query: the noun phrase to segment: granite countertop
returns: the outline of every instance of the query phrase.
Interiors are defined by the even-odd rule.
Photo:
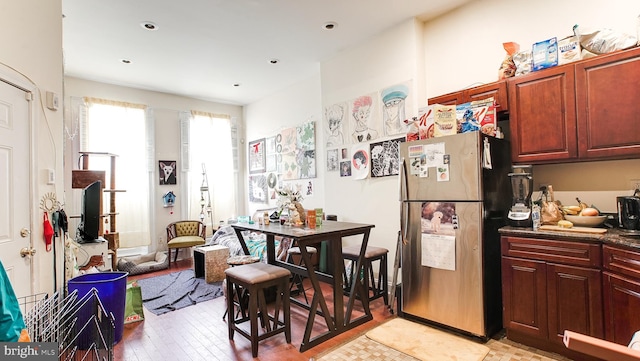
[[[542,230],[533,230],[533,228],[505,226],[499,229],[500,234],[504,235],[534,238],[555,239],[560,240],[582,242],[599,242],[604,244],[608,244],[632,248],[636,250],[640,250],[640,236],[627,236],[624,230],[617,228],[607,229],[607,233],[598,234],[590,233],[554,231]]]

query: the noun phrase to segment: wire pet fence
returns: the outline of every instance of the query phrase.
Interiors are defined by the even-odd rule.
[[[25,323],[32,342],[58,342],[59,360],[112,361],[115,328],[114,317],[112,313],[107,312],[98,295],[98,291],[94,288],[79,299],[77,289],[64,297],[59,291],[49,297],[46,293],[23,297],[19,300],[22,310]]]

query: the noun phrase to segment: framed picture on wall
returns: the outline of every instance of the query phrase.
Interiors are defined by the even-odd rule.
[[[159,185],[173,185],[177,184],[176,171],[176,161],[174,160],[166,161],[168,160],[162,160],[158,162],[159,166]]]
[[[265,140],[263,137],[262,139],[256,140],[249,142],[248,147],[249,173],[264,173],[266,170],[265,145]]]

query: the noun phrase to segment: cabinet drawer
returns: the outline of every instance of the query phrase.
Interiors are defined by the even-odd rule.
[[[640,278],[640,252],[639,252],[603,245],[603,265],[605,269],[632,277],[636,278]]]
[[[501,239],[501,247],[502,255],[506,256],[533,259],[573,265],[592,267],[600,267],[602,259],[602,253],[600,244],[583,242],[575,242],[530,238],[503,236]]]

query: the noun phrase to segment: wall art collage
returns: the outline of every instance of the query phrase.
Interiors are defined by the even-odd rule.
[[[316,155],[315,132],[315,121],[308,121],[298,126],[284,129],[274,136],[253,140],[248,143],[249,193],[249,201],[253,203],[267,203],[277,198],[276,189],[282,188],[284,182],[293,183],[308,196],[313,195],[313,180],[316,176]]]
[[[372,93],[361,95],[349,101],[335,103],[324,108],[325,142],[327,157],[326,169],[330,172],[339,171],[341,177],[349,177],[355,180],[361,180],[370,177],[381,177],[399,174],[399,144],[405,141],[411,118],[405,114],[412,111],[412,81],[393,85]]]

